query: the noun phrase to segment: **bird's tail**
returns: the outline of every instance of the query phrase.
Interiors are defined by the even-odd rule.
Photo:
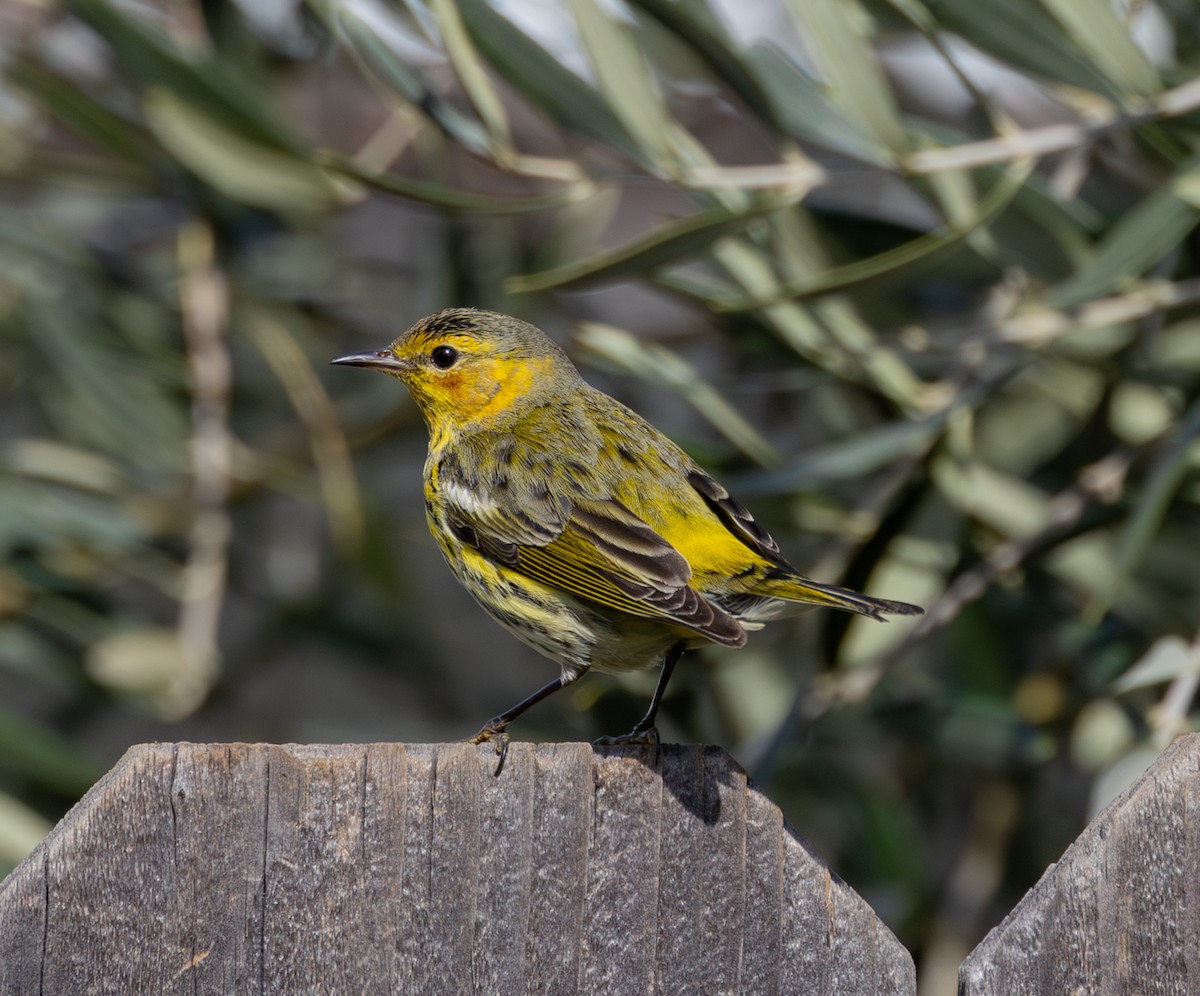
[[[919,606],[904,602],[881,599],[838,586],[817,582],[797,574],[790,574],[765,578],[755,586],[755,594],[802,605],[826,606],[856,613],[881,621],[888,615],[918,615],[925,611]]]

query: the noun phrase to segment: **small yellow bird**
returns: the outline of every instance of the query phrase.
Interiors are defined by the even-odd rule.
[[[629,734],[602,743],[656,742],[655,716],[673,668],[684,650],[711,642],[740,648],[748,631],[799,606],[824,605],[882,619],[885,614],[918,614],[916,605],[879,599],[807,579],[784,560],[776,543],[741,504],[668,438],[627,407],[585,383],[562,349],[536,327],[506,315],[469,309],[450,309],[421,320],[383,350],[340,357],[332,363],[382,370],[404,381],[425,417],[431,438],[423,476],[428,525],[457,579],[500,625],[560,666],[560,676],[489,722],[471,740],[477,744],[496,737],[503,762],[507,726],[531,706],[592,670],[615,672],[661,665],[660,679],[646,715]]]

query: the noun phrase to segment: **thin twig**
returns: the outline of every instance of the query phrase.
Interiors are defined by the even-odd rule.
[[[1086,122],[1057,124],[1017,131],[989,139],[954,146],[923,150],[912,153],[904,163],[909,174],[926,174],[966,169],[1029,158],[1037,158],[1082,147],[1115,130],[1134,127],[1147,121],[1180,116],[1200,108],[1200,77],[1161,94],[1130,112],[1124,112],[1114,107]]]
[[[307,434],[335,547],[342,550],[353,549],[361,540],[363,529],[361,502],[349,446],[337,418],[333,404],[300,346],[282,321],[265,311],[255,311],[247,324],[251,337],[282,385]]]
[[[999,323],[997,327],[998,337],[1003,341],[1035,347],[1040,347],[1066,334],[1089,329],[1100,329],[1145,318],[1153,314],[1200,300],[1200,276],[1172,283],[1164,280],[1140,281],[1125,293],[1091,301],[1070,310],[1057,310],[1046,308],[1026,311]]]
[[[212,231],[202,222],[183,227],[179,237],[180,297],[183,330],[190,366],[192,394],[191,460],[193,516],[181,582],[180,611],[177,626],[178,638],[187,663],[170,690],[168,708],[177,715],[187,715],[203,701],[219,669],[218,628],[226,585],[228,548],[232,527],[226,510],[233,448],[228,422],[232,372],[226,341],[230,291],[225,276],[214,263]]]
[[[933,632],[946,627],[958,617],[966,607],[981,598],[998,577],[1016,569],[1033,556],[1052,545],[1076,525],[1096,501],[1113,501],[1119,494],[1136,451],[1122,445],[1100,460],[1083,468],[1075,481],[1051,499],[1047,519],[1041,529],[1025,538],[1000,543],[980,562],[951,581],[942,595],[899,644],[859,665],[823,676],[811,689],[797,696],[789,715],[764,754],[768,763],[778,744],[791,736],[799,723],[809,724],[839,704],[861,702],[871,693],[892,663]]]

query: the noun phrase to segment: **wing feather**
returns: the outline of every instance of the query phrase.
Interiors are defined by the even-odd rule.
[[[729,531],[743,541],[746,545],[771,562],[782,562],[782,554],[776,542],[756,520],[747,508],[731,496],[721,484],[700,470],[691,470],[686,479],[700,495]]]
[[[644,521],[614,499],[550,497],[548,488],[538,489],[544,501],[521,508],[510,495],[491,493],[484,500],[475,489],[466,501],[464,486],[457,484],[440,491],[447,525],[460,541],[528,577],[623,613],[673,624],[730,647],[743,645],[747,635],[734,616],[717,606],[691,585],[691,568],[686,558]]]

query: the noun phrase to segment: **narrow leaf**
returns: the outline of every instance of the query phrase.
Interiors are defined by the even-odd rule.
[[[1149,96],[1161,88],[1158,76],[1131,37],[1129,25],[1120,21],[1111,0],[1042,0],[1044,5],[1091,60],[1121,91],[1140,96]]]
[[[324,151],[315,158],[325,169],[354,181],[388,193],[447,210],[496,215],[526,214],[559,208],[586,198],[595,190],[591,182],[564,184],[546,194],[529,197],[500,197],[457,190],[432,181],[393,174],[380,174],[363,168],[336,153]]]
[[[9,79],[44,106],[53,116],[100,149],[113,155],[125,163],[145,167],[155,145],[144,129],[114,113],[74,84],[27,62],[19,62],[5,70]]]
[[[144,108],[151,129],[164,146],[194,173],[233,200],[260,207],[282,211],[313,212],[356,199],[354,186],[330,176],[318,167],[294,155],[248,139],[229,129],[218,119],[169,90],[153,87],[146,94]]]
[[[1166,185],[1150,194],[1123,214],[1101,240],[1092,257],[1076,275],[1048,293],[1045,302],[1051,308],[1070,308],[1117,290],[1143,274],[1179,246],[1200,221],[1200,209],[1179,195],[1176,184],[1183,184],[1185,194],[1189,181],[1200,168],[1193,158],[1178,173],[1175,184]]]
[[[892,92],[863,29],[868,15],[852,0],[790,0],[789,5],[793,15],[802,26],[810,45],[810,53],[818,64],[831,100],[884,149],[899,152],[905,148],[907,140]]]
[[[927,0],[926,5],[945,31],[960,35],[978,48],[1002,61],[1030,70],[1048,78],[1113,96],[1117,95],[1110,80],[1096,69],[1086,56],[1036,0]]]
[[[947,417],[944,412],[919,421],[898,422],[858,433],[852,437],[829,444],[808,453],[795,465],[772,471],[747,475],[737,481],[737,492],[748,496],[781,494],[814,489],[834,482],[857,479],[895,464],[898,460],[925,452],[941,434]]]
[[[507,116],[502,101],[488,77],[484,66],[467,32],[457,7],[451,0],[430,0],[446,51],[472,104],[487,128],[493,148],[507,149],[511,146]]]
[[[859,285],[928,259],[936,254],[950,249],[992,221],[1010,204],[1022,187],[1032,168],[1031,163],[1024,168],[1007,171],[979,200],[974,215],[962,218],[958,223],[917,237],[897,247],[843,266],[829,269],[780,284],[770,296],[748,297],[738,301],[734,311],[754,310],[786,300],[804,299]]]
[[[386,36],[374,19],[363,16],[363,8],[338,5],[334,12],[334,25],[348,47],[365,69],[402,98],[425,114],[449,136],[466,148],[480,155],[491,155],[494,144],[479,123],[430,91],[402,53],[396,51],[392,39]],[[379,13],[373,8],[367,8],[372,15]]]
[[[703,60],[713,74],[727,85],[757,115],[779,130],[784,130],[784,118],[769,93],[762,87],[753,70],[753,60],[747,60],[704,0],[633,0],[634,4],[654,18],[676,35]]]
[[[597,78],[598,89],[627,132],[638,144],[645,159],[654,164],[658,172],[665,175],[675,175],[669,137],[676,125],[667,109],[641,49],[635,42],[629,30],[592,0],[567,0],[581,40]]]
[[[554,120],[566,127],[596,139],[621,151],[632,159],[648,165],[639,146],[597,91],[495,10],[488,0],[458,0],[459,12],[476,45],[502,76]]]
[[[252,140],[279,150],[299,154],[304,146],[261,99],[261,90],[236,77],[227,64],[213,59],[184,57],[164,33],[147,20],[125,12],[104,0],[71,0],[68,8],[97,31],[115,49],[121,68],[145,85],[169,89],[222,124]]]
[[[511,277],[506,285],[511,293],[524,293],[617,278],[632,273],[642,273],[700,251],[731,232],[739,230],[755,218],[780,206],[782,197],[763,197],[751,208],[743,212],[732,213],[724,208],[711,209],[686,218],[659,226],[644,236],[616,249],[600,252],[586,259],[536,273]]]

